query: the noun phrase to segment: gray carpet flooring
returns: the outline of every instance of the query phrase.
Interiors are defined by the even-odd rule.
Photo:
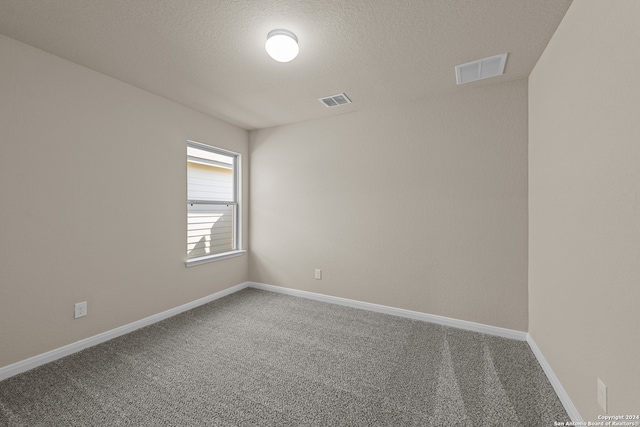
[[[527,343],[376,313],[249,288],[147,327],[0,382],[0,426],[418,426],[552,426],[554,421],[570,421]]]

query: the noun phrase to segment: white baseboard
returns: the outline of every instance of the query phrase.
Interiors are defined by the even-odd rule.
[[[541,351],[538,347],[533,338],[528,332],[526,340],[550,382],[564,407],[569,416],[573,422],[580,423],[584,422],[577,409],[574,405],[569,396],[565,390]]]
[[[498,327],[418,312],[337,297],[254,282],[247,282],[249,287],[300,297],[377,312],[458,328],[527,342],[542,368],[572,421],[577,422],[583,422],[582,418],[542,353],[529,333]]]
[[[438,324],[481,333],[522,341],[526,341],[528,333],[524,332],[467,321],[402,309],[338,297],[287,288],[254,282],[248,282],[249,287],[315,300],[371,311]]]
[[[0,381],[90,347],[104,342],[160,321],[236,292],[248,287],[315,300],[422,321],[523,341],[527,341],[555,390],[571,419],[575,422],[582,422],[582,419],[565,390],[540,351],[530,334],[524,332],[477,323],[386,306],[337,297],[254,282],[245,282],[238,285],[137,321],[44,353],[4,367],[0,368]]]
[[[247,287],[249,282],[245,282],[216,293],[145,318],[131,323],[70,344],[24,360],[4,367],[0,368],[0,381],[32,369],[95,345],[99,344],[157,322],[236,292]]]

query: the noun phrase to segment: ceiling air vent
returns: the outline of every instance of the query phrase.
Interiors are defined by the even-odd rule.
[[[455,68],[456,74],[456,80],[458,85],[496,76],[502,75],[504,71],[506,61],[507,53],[494,56],[456,66]]]
[[[318,99],[327,107],[336,107],[341,105],[345,105],[351,103],[351,100],[343,93],[338,94]]]

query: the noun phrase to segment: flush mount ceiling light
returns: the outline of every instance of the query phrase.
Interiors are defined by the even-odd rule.
[[[277,29],[269,32],[267,36],[267,40],[265,46],[267,53],[275,60],[279,62],[288,62],[294,59],[299,54],[298,40],[295,34],[289,30],[281,29]]]

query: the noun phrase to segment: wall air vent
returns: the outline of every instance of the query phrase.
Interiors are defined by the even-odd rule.
[[[338,94],[318,99],[326,106],[330,108],[348,104],[352,101],[343,93]]]
[[[506,62],[507,53],[494,56],[456,66],[455,68],[456,76],[456,80],[458,85],[496,76],[503,75]]]

